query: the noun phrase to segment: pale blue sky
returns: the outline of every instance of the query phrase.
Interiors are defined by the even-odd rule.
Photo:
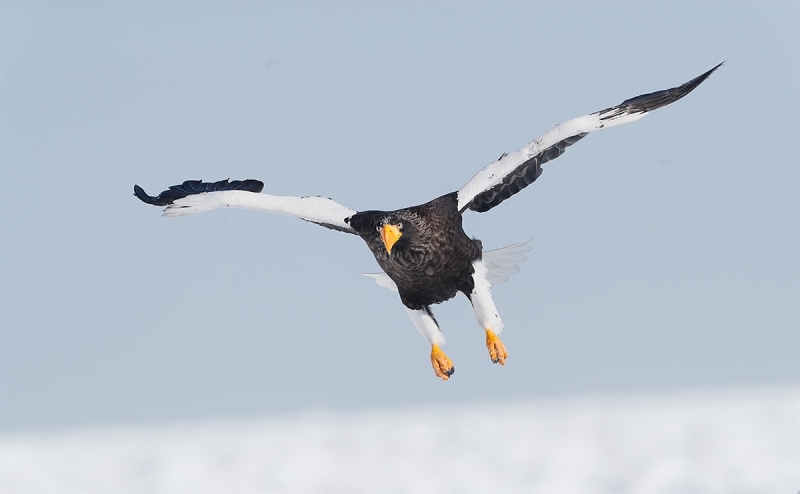
[[[257,414],[320,407],[347,408],[495,400],[567,393],[597,393],[786,382],[798,380],[798,223],[800,10],[794,3],[499,3],[1,2],[0,7],[1,270],[0,427],[7,430]],[[482,166],[565,120],[613,105],[632,96],[681,84],[724,60],[726,64],[690,96],[635,123],[592,134],[547,166],[537,183],[487,214],[465,214],[465,229],[491,249],[535,236],[522,272],[494,291],[510,356],[505,368],[491,364],[468,302],[463,296],[435,308],[457,370],[450,383],[435,379],[428,357],[429,348],[406,317],[397,296],[358,274],[378,269],[362,240],[278,215],[231,209],[171,220],[131,196],[135,182],[152,194],[187,179],[261,179],[270,194],[326,195],[353,209],[391,209],[418,204],[461,187]]]

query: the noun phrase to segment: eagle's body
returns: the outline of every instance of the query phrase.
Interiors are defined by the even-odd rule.
[[[720,65],[678,87],[632,98],[616,106],[564,122],[512,153],[504,153],[499,159],[483,168],[462,188],[421,205],[393,211],[355,211],[324,197],[285,197],[262,194],[263,183],[256,180],[214,182],[187,181],[152,197],[137,185],[134,194],[146,203],[165,207],[164,216],[177,216],[224,207],[249,208],[292,215],[334,230],[360,236],[367,244],[384,273],[372,274],[378,284],[397,291],[410,319],[431,345],[431,359],[436,375],[447,381],[454,371],[452,363],[440,349],[445,340],[429,306],[454,298],[461,291],[472,303],[477,321],[486,334],[486,343],[492,362],[504,364],[507,353],[498,336],[504,327],[491,296],[490,286],[507,280],[526,259],[523,254],[530,250],[529,240],[498,250],[483,252],[481,242],[467,236],[462,227],[462,214],[467,210],[482,212],[488,211],[529,185],[541,175],[543,164],[560,156],[566,148],[594,131],[635,121],[654,110],[679,100],[706,80]]]
[[[416,310],[451,299],[460,291],[469,297],[474,287],[472,276],[474,272],[473,263],[481,258],[481,242],[468,237],[462,227],[462,218],[457,209],[457,193],[451,193],[422,205],[390,212],[378,211],[359,212],[349,219],[349,223],[361,238],[365,240],[381,268],[396,284],[402,301],[405,306]],[[397,241],[390,255],[381,239],[374,234],[384,218],[395,218],[414,231],[405,234]]]

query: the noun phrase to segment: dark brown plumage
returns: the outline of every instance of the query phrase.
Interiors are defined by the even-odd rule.
[[[472,276],[474,269],[472,263],[481,257],[482,248],[480,240],[470,239],[463,230],[461,213],[457,209],[457,193],[453,192],[421,205],[394,211],[366,211],[357,213],[349,219],[349,224],[367,244],[381,267],[397,285],[402,302],[408,308],[418,310],[447,300],[462,292],[469,297],[474,287]],[[402,225],[402,235],[389,253],[380,237],[380,230],[386,223]]]

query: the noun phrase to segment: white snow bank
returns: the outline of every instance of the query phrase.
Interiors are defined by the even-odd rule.
[[[0,487],[3,493],[333,493],[427,492],[662,493],[796,493],[800,487],[800,388],[781,388],[667,393],[658,395],[568,398],[480,405],[439,406],[398,410],[299,414],[295,416],[171,425],[85,429],[66,432],[3,436],[0,460]]]

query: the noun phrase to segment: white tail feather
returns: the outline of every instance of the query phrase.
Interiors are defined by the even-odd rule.
[[[492,285],[507,282],[510,276],[514,275],[520,271],[519,265],[525,262],[527,258],[524,254],[533,249],[528,245],[534,238],[530,238],[520,242],[501,248],[483,252],[483,261],[487,271],[485,277],[491,286]],[[378,285],[389,289],[395,292],[398,292],[397,286],[385,272],[378,273],[362,273],[362,275],[373,278]]]

